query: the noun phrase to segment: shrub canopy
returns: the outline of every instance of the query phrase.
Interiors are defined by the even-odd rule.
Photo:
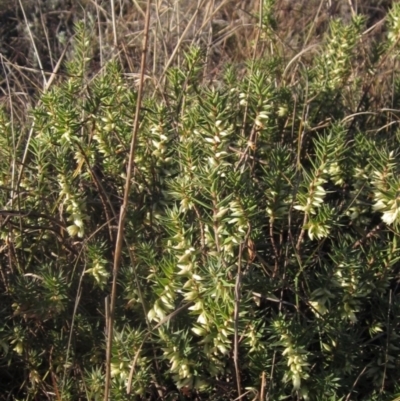
[[[241,395],[246,399],[347,400],[392,400],[398,391],[400,316],[398,280],[400,250],[397,246],[400,219],[398,141],[399,76],[393,69],[391,92],[376,94],[379,71],[398,62],[400,7],[394,5],[387,19],[387,43],[379,45],[364,44],[365,19],[356,15],[348,25],[334,19],[320,47],[307,49],[288,60],[278,52],[250,61],[244,69],[228,65],[217,82],[204,81],[204,54],[198,46],[188,49],[181,67],[169,68],[162,89],[150,81],[142,109],[125,232],[122,265],[119,273],[111,367],[112,378],[111,399],[199,399],[232,400]],[[73,54],[66,66],[69,77],[42,94],[33,111],[29,134],[13,123],[12,115],[4,109],[0,115],[1,267],[0,390],[12,399],[101,400],[104,394],[105,328],[119,212],[122,202],[137,91],[118,63],[110,61],[100,73],[89,78],[90,37],[83,24],[77,24]],[[271,23],[260,40],[274,44]]]

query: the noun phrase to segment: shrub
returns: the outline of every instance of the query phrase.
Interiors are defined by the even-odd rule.
[[[280,50],[249,62],[243,73],[231,64],[214,85],[203,82],[204,56],[200,47],[189,48],[182,66],[169,68],[163,87],[147,88],[141,115],[118,286],[111,365],[111,399],[199,399],[232,400],[242,396],[251,399],[358,400],[392,399],[398,390],[399,372],[398,343],[400,336],[398,290],[399,177],[397,113],[399,90],[397,71],[393,70],[391,93],[376,95],[378,72],[397,63],[399,6],[394,5],[387,20],[388,40],[384,47],[364,42],[364,19],[356,15],[349,24],[333,20],[319,50],[310,56],[306,51],[287,61],[282,55],[268,14],[264,40]],[[32,114],[31,134],[26,138],[4,110],[0,116],[1,170],[2,305],[0,315],[5,324],[0,331],[2,392],[13,399],[101,400],[104,396],[105,339],[104,328],[109,320],[109,293],[119,212],[121,208],[137,93],[116,62],[111,62],[97,75],[89,79],[90,36],[83,24],[77,24],[74,54],[66,66],[69,78],[44,93]]]

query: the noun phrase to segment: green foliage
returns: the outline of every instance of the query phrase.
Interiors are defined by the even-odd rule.
[[[308,64],[299,63],[293,76],[285,78],[288,64],[282,57],[266,57],[249,64],[243,79],[237,79],[234,66],[227,69],[219,87],[202,84],[203,54],[199,48],[191,48],[182,66],[169,69],[163,90],[144,97],[118,286],[111,368],[113,400],[148,399],[236,399],[238,386],[252,398],[267,394],[270,400],[389,400],[398,394],[400,317],[398,278],[400,250],[397,246],[400,222],[398,143],[393,114],[369,108],[363,80],[369,73],[360,67],[360,80],[352,75],[357,59],[354,49],[362,37],[363,19],[356,16],[348,26],[333,20],[320,55]],[[32,112],[32,135],[26,145],[29,152],[24,165],[11,137],[8,113],[0,113],[1,171],[1,275],[0,389],[10,399],[103,400],[105,355],[104,331],[116,235],[137,94],[129,84],[117,62],[110,62],[98,76],[87,79],[90,44],[87,31],[81,23],[77,28],[74,56],[67,66],[70,77],[41,96],[41,102]],[[389,17],[389,40],[393,41],[400,9],[395,5]],[[130,371],[134,371],[131,395],[126,394]],[[389,57],[384,52],[376,65]],[[272,21],[266,35],[272,35]]]

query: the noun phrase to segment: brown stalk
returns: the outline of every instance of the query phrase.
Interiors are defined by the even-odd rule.
[[[238,264],[235,285],[235,294],[234,317],[234,343],[233,358],[235,370],[235,377],[236,381],[238,398],[240,399],[242,396],[242,391],[240,370],[239,361],[239,317],[241,296],[240,289],[241,289],[242,269],[242,260],[244,247],[248,245],[251,231],[251,227],[249,226],[244,240],[241,244],[239,248],[238,260]]]
[[[266,375],[265,371],[262,372],[261,383],[260,394],[259,401],[264,401],[265,399],[265,395],[266,379]]]
[[[241,269],[242,259],[242,255],[244,244],[242,243],[239,248],[238,266],[235,285],[235,295],[234,318],[234,343],[233,358],[235,370],[235,376],[237,388],[237,393],[239,398],[243,397],[242,396],[241,377],[240,373],[239,360],[239,320],[240,298],[241,277],[242,273]]]
[[[259,19],[258,28],[253,51],[251,67],[249,76],[253,74],[253,70],[254,68],[260,36],[262,30],[263,22],[263,4],[260,0],[259,9]],[[245,150],[235,166],[235,171],[237,171],[242,163],[242,162],[247,160],[251,149],[251,144],[255,139],[257,132],[255,124],[253,124],[248,143]],[[242,125],[241,130],[242,136],[245,137],[245,129],[247,120],[248,112],[248,100],[250,95],[249,91],[250,85],[250,81],[249,84],[246,99],[246,103]]]
[[[150,10],[151,0],[147,0],[147,5],[145,25],[142,52],[140,73],[138,95],[136,107],[133,131],[127,168],[123,201],[120,211],[113,267],[113,277],[111,293],[111,300],[109,313],[109,317],[107,323],[108,328],[107,333],[106,366],[106,376],[104,397],[104,401],[108,401],[109,399],[111,376],[111,354],[113,334],[113,328],[117,289],[117,278],[121,259],[122,247],[124,240],[124,228],[129,199],[133,166],[136,148],[139,124],[139,119],[141,108],[141,103],[143,94],[144,78],[148,43],[148,39],[150,20]]]

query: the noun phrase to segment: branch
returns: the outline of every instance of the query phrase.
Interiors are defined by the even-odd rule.
[[[128,206],[134,160],[136,148],[142,99],[143,95],[144,77],[148,43],[148,37],[150,21],[150,10],[151,0],[147,0],[147,6],[144,33],[139,84],[138,95],[135,114],[134,124],[126,176],[123,201],[120,211],[113,267],[113,279],[112,284],[110,310],[107,326],[106,372],[105,383],[104,401],[109,401],[110,386],[111,378],[111,359],[113,335],[113,328],[117,289],[117,280],[122,251],[122,245],[124,241],[124,232],[125,220]]]

